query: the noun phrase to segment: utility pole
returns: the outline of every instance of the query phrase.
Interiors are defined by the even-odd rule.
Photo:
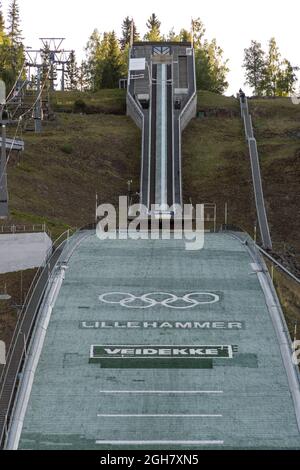
[[[0,218],[8,218],[8,202],[7,179],[7,170],[6,147],[6,122],[4,118],[3,110],[6,103],[6,86],[4,82],[0,79],[0,120],[2,131],[1,159],[0,162]]]
[[[37,65],[37,92],[38,98],[35,105],[34,115],[35,131],[37,133],[41,133],[42,131],[42,107],[41,86],[41,71],[42,65]]]
[[[50,59],[50,87],[51,91],[54,91],[55,89],[55,53],[52,51],[51,50],[49,55]]]
[[[0,176],[1,180],[0,181],[0,204],[5,203],[7,203],[7,186],[6,165],[6,126],[3,120],[1,118],[2,136],[1,157]]]
[[[61,83],[61,91],[65,91],[65,63],[62,63],[62,67],[61,72],[62,72]]]

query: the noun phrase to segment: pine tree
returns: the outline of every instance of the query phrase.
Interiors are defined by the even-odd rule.
[[[104,32],[102,38],[97,30],[94,30],[88,42],[86,49],[87,59],[84,72],[89,84],[89,88],[94,91],[96,91],[102,88],[113,88],[118,87],[120,79],[124,70],[124,57],[125,51],[128,51],[128,45],[123,53],[121,53],[119,42],[114,31],[109,33]]]
[[[120,50],[118,42],[116,35],[114,31],[108,34],[107,53],[103,63],[102,71],[101,84],[102,88],[117,88],[119,85],[119,80],[122,74],[122,67]]]
[[[90,77],[87,64],[85,61],[82,61],[81,65],[78,70],[78,87],[81,92],[86,91],[90,88]]]
[[[243,67],[245,68],[245,72],[246,84],[253,88],[255,95],[260,96],[263,94],[264,85],[265,77],[265,71],[266,63],[265,54],[260,43],[256,41],[251,41],[250,47],[244,50],[244,60]]]
[[[76,54],[75,56],[75,51],[70,52],[69,60],[67,66],[67,85],[69,90],[76,90],[78,85],[79,75],[79,69],[77,65]]]
[[[103,73],[105,68],[108,73],[109,66],[108,68],[109,56],[110,53],[109,48],[110,38],[111,32],[104,32],[102,39],[100,42],[100,46],[97,51],[96,58],[95,56],[95,61],[94,90],[97,90],[107,86],[103,84]],[[116,47],[119,51],[119,45],[116,39]]]
[[[91,35],[88,41],[86,48],[85,48],[87,59],[85,62],[85,76],[90,89],[95,91],[95,90],[100,88],[100,79],[97,83],[97,71],[100,54],[101,48],[101,36],[96,28]]]
[[[19,8],[17,0],[11,0],[9,7],[7,33],[3,32],[1,41],[2,43],[2,56],[1,61],[4,61],[4,66],[2,74],[4,74],[7,87],[12,86],[22,68],[24,61],[24,50],[22,42],[20,22],[20,17]]]
[[[133,21],[133,41],[137,41],[139,38],[139,36],[134,20],[129,18],[129,16],[128,16],[123,20],[122,27],[122,36],[120,40],[121,51],[125,50],[126,46],[130,45],[131,35],[132,23]]]
[[[2,3],[0,0],[0,45],[2,42],[2,40],[1,40],[3,36],[5,29],[5,25],[3,13],[2,7]]]
[[[22,32],[20,24],[20,15],[18,1],[16,0],[11,0],[8,13],[8,37],[10,38],[12,46],[20,45],[22,42]]]
[[[162,40],[162,37],[160,31],[161,23],[155,13],[153,13],[148,20],[146,24],[148,31],[144,37],[145,41],[151,41],[153,42]]]

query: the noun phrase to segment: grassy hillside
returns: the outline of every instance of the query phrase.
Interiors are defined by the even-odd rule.
[[[117,203],[119,195],[127,193],[127,179],[132,178],[138,186],[140,158],[140,137],[139,132],[129,118],[120,114],[120,107],[117,114],[82,114],[56,113],[56,121],[44,123],[44,132],[40,135],[29,133],[25,134],[25,152],[18,163],[16,157],[11,160],[9,168],[9,181],[11,222],[46,222],[55,234],[64,230],[69,226],[79,227],[94,220],[95,208],[95,195],[97,191],[101,202]]]
[[[224,223],[225,202],[228,204],[229,214],[229,222],[237,224],[253,231],[253,221],[255,217],[251,184],[251,171],[250,164],[246,157],[247,150],[239,112],[239,105],[237,100],[205,92],[207,93],[199,93],[198,102],[199,113],[200,117],[192,121],[186,130],[183,137],[183,188],[185,200],[192,199],[193,204],[200,203],[217,203],[218,224]]]
[[[40,135],[26,133],[24,137],[26,148],[19,163],[16,156],[11,158],[9,166],[9,180],[11,221],[30,222],[46,222],[56,233],[68,226],[81,226],[94,218],[95,192],[99,192],[99,201],[115,203],[119,195],[127,193],[127,179],[134,179],[134,189],[139,190],[140,154],[140,132],[125,114],[125,92],[121,90],[103,90],[95,94],[78,92],[56,93],[51,97],[56,116],[55,121],[44,123],[44,132]],[[237,100],[207,92],[200,92],[198,102],[199,117],[190,124],[183,136],[183,185],[185,202],[192,198],[193,203],[217,202],[219,223],[224,222],[224,203],[228,203],[230,223],[240,225],[252,233],[256,218],[251,176],[251,169]],[[299,207],[300,203],[299,183],[300,179],[300,106],[293,105],[289,99],[249,100],[261,159],[264,188],[272,236],[278,250],[300,251],[300,240],[298,236],[300,225]]]
[[[109,90],[101,90],[95,93],[74,91],[65,93],[63,92],[55,92],[51,97],[53,111],[70,113],[75,112],[84,112],[90,114],[126,114],[126,109],[125,90],[111,89]]]
[[[224,220],[224,203],[228,202],[229,212],[229,222],[241,226],[253,234],[253,228],[256,221],[256,217],[249,156],[240,115],[238,101],[233,98],[221,97],[206,92],[199,94],[198,106],[202,117],[194,120],[185,132],[183,142],[183,173],[185,197],[190,196],[194,202],[216,202],[218,206],[218,218],[221,224]],[[276,251],[289,254],[290,259],[297,257],[300,264],[300,240],[299,236],[300,226],[300,106],[293,105],[289,98],[275,99],[249,100],[249,105],[253,120],[260,156],[265,197],[271,232]]]

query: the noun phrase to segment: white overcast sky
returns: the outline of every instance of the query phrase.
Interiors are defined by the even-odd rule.
[[[114,29],[119,35],[122,21],[126,15],[134,18],[140,33],[145,34],[145,22],[153,11],[157,14],[162,23],[162,32],[166,33],[173,27],[177,30],[190,27],[191,17],[200,17],[206,26],[206,34],[209,39],[216,38],[218,43],[224,50],[224,56],[229,59],[230,74],[228,78],[230,85],[226,94],[235,93],[244,82],[242,65],[244,48],[249,46],[251,39],[260,40],[265,48],[270,37],[275,36],[283,56],[290,60],[293,65],[300,65],[300,49],[299,45],[300,27],[300,0],[247,0],[210,0],[204,1],[196,0],[184,1],[154,0],[145,2],[141,0],[86,0],[82,1],[66,0],[19,0],[22,20],[22,27],[26,46],[39,47],[39,37],[66,37],[65,49],[75,49],[79,59],[83,58],[85,45],[89,36],[95,27],[101,32]],[[5,11],[10,0],[2,0]]]

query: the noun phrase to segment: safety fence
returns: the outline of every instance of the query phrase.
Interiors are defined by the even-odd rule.
[[[297,275],[293,273],[277,259],[276,253],[268,252],[256,243],[254,244],[263,257],[270,274],[275,290],[280,301],[289,333],[292,342],[296,340],[300,340],[300,279]],[[221,225],[221,231],[236,232],[247,234],[248,238],[251,239],[250,235],[241,228],[234,225]]]
[[[292,273],[276,259],[268,253],[266,253],[262,248],[258,248],[264,257],[272,279],[275,288],[280,301],[291,338],[293,341],[300,340],[300,279]]]
[[[257,214],[263,247],[270,250],[272,249],[272,242],[269,227],[264,198],[262,182],[259,158],[256,139],[254,137],[252,121],[251,115],[249,114],[248,101],[244,95],[240,97],[241,112],[244,123],[245,130],[245,134],[249,149],[253,184],[256,206]]]
[[[61,235],[53,244],[46,256],[43,265],[38,269],[27,294],[7,353],[6,362],[0,378],[0,449],[4,446],[7,434],[15,397],[20,376],[30,343],[38,312],[50,277],[64,248],[70,237],[70,231],[68,230]]]
[[[21,233],[28,233],[45,232],[49,234],[50,233],[46,225],[47,224],[43,224],[23,225],[19,224],[17,225],[0,225],[0,234],[9,234],[14,233],[12,234]]]

